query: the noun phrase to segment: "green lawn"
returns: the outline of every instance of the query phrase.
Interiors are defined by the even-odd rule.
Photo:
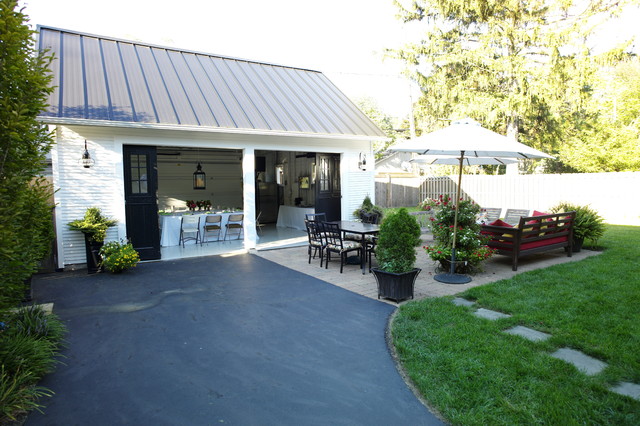
[[[453,305],[450,297],[423,300],[404,304],[392,324],[393,339],[401,363],[423,396],[449,423],[466,425],[477,424],[640,424],[640,402],[609,392],[607,388],[620,381],[640,383],[640,227],[608,226],[605,237],[599,242],[604,249],[602,254],[577,262],[520,274],[513,278],[468,290],[461,296],[477,302],[478,306],[511,314],[512,318],[490,321],[472,316],[473,309]],[[551,358],[548,354],[562,347],[571,347],[606,362],[609,366],[601,373],[592,377],[586,376],[565,362]],[[551,334],[553,338],[537,344],[501,331],[515,325],[522,325]]]

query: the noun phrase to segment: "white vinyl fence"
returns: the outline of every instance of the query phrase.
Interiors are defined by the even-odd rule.
[[[463,197],[474,201],[484,207],[501,207],[504,213],[507,208],[514,208],[545,211],[559,202],[563,201],[581,205],[588,205],[604,217],[607,223],[615,224],[640,225],[640,172],[622,172],[616,173],[570,174],[518,175],[463,175],[461,184]],[[455,197],[457,185],[457,175],[446,177],[427,177],[420,187],[419,201],[427,197],[436,198],[441,194],[447,194]]]

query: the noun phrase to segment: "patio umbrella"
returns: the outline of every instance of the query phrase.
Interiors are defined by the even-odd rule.
[[[450,156],[424,155],[418,155],[418,156],[410,160],[410,162],[422,165],[460,165],[460,157]],[[519,160],[509,159],[489,157],[463,157],[462,160],[463,166],[488,165],[504,165],[516,163]]]
[[[458,209],[461,188],[462,170],[465,159],[482,164],[483,159],[487,161],[501,161],[505,158],[527,159],[546,158],[553,158],[547,154],[482,127],[477,121],[467,118],[462,120],[454,121],[450,126],[395,145],[389,148],[393,151],[406,152],[414,152],[423,155],[443,157],[442,161],[451,161],[451,157],[455,157],[459,166],[458,183],[455,210],[451,268],[449,273],[437,274],[434,278],[442,283],[460,284],[470,282],[471,278],[465,275],[455,273],[455,262]]]

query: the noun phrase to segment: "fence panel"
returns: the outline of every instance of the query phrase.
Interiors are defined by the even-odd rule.
[[[544,211],[562,201],[583,205],[589,205],[603,216],[608,223],[640,225],[640,198],[635,194],[640,186],[640,172],[621,172],[619,173],[515,175],[465,175],[462,179],[462,197],[474,201],[484,207],[500,207],[505,211],[509,208],[517,208]],[[418,200],[405,205],[411,206],[427,197],[435,198],[442,194],[447,194],[454,197],[457,189],[457,176],[427,177],[420,187]]]

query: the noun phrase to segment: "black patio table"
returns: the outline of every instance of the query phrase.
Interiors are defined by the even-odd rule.
[[[380,229],[379,225],[353,221],[334,221],[333,223],[337,224],[341,232],[345,232],[361,235],[361,242],[362,246],[360,263],[361,263],[362,274],[365,274],[366,260],[366,235],[377,235]]]

